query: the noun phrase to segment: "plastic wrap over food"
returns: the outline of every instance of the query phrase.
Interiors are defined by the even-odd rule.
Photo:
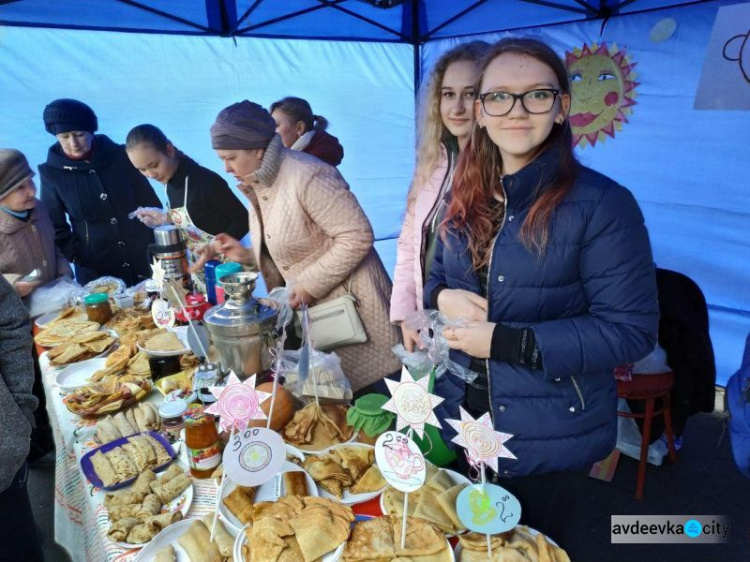
[[[126,288],[125,282],[121,279],[109,276],[103,276],[86,284],[84,287],[88,292],[89,294],[102,293],[106,293],[111,296],[113,295],[122,293]]]

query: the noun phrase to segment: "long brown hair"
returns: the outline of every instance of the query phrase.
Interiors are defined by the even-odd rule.
[[[502,156],[486,131],[475,123],[471,137],[459,158],[452,191],[453,196],[442,225],[443,234],[447,226],[467,233],[473,265],[477,270],[489,262],[492,241],[496,232],[496,218],[492,203],[496,192],[500,191],[503,168]],[[536,191],[542,193],[533,204],[520,230],[520,239],[529,251],[536,250],[541,256],[545,251],[549,237],[549,226],[554,211],[570,190],[576,176],[576,160],[572,146],[572,133],[567,117],[562,124],[555,123],[549,135],[532,156],[532,160],[547,150],[556,150],[559,156],[559,168],[557,174],[544,185],[540,185]],[[562,93],[570,95],[571,91],[566,67],[558,55],[545,43],[531,38],[508,38],[500,41],[493,47],[483,60],[477,82],[477,93],[481,85],[487,68],[494,59],[501,55],[509,53],[530,56],[549,66],[555,73]]]
[[[452,136],[443,123],[440,111],[443,79],[449,66],[456,62],[471,62],[478,66],[483,57],[490,49],[490,44],[477,40],[460,44],[443,54],[438,60],[429,78],[421,92],[418,110],[418,133],[416,179],[415,185],[422,185],[427,182],[438,165],[441,153],[441,145]]]

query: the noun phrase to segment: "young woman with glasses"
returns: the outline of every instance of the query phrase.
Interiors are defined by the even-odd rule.
[[[458,46],[443,54],[437,62],[424,90],[419,116],[420,124],[416,169],[408,197],[406,213],[399,239],[390,314],[391,322],[401,326],[404,346],[411,352],[418,343],[418,333],[406,327],[403,322],[411,313],[422,309],[422,287],[428,277],[434,253],[438,227],[445,213],[445,196],[450,190],[455,167],[460,151],[465,147],[474,124],[475,83],[481,58],[491,46],[483,41],[473,41]]]
[[[450,373],[438,379],[435,391],[446,400],[438,407],[441,418],[458,418],[461,404],[474,416],[490,412],[496,430],[514,435],[505,445],[516,458],[499,458],[500,484],[516,492],[524,508],[523,522],[544,528],[563,514],[553,512],[552,496],[558,493],[559,473],[586,468],[608,456],[615,446],[617,432],[615,366],[641,358],[653,348],[658,330],[658,310],[654,268],[648,235],[640,209],[630,192],[610,179],[578,163],[573,152],[569,122],[570,88],[564,64],[548,45],[533,39],[504,39],[485,57],[478,80],[478,97],[474,105],[477,122],[458,164],[450,203],[441,230],[431,276],[425,288],[425,304],[453,319],[469,317],[472,321],[444,329],[454,361],[479,373],[471,385]]]

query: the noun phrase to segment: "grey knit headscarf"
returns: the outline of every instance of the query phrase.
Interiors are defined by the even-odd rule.
[[[265,149],[275,134],[276,123],[266,109],[255,103],[245,100],[228,107],[221,111],[211,129],[212,147],[216,150],[232,150]]]
[[[35,175],[33,171],[30,167],[26,158],[20,151],[13,149],[0,149],[0,199],[18,187],[24,182]]]

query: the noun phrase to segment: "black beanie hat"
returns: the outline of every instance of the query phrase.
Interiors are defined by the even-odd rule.
[[[46,106],[43,114],[43,118],[47,132],[54,135],[72,131],[85,131],[92,134],[97,131],[98,127],[97,117],[91,108],[85,104],[79,101],[71,99],[58,99]]]

